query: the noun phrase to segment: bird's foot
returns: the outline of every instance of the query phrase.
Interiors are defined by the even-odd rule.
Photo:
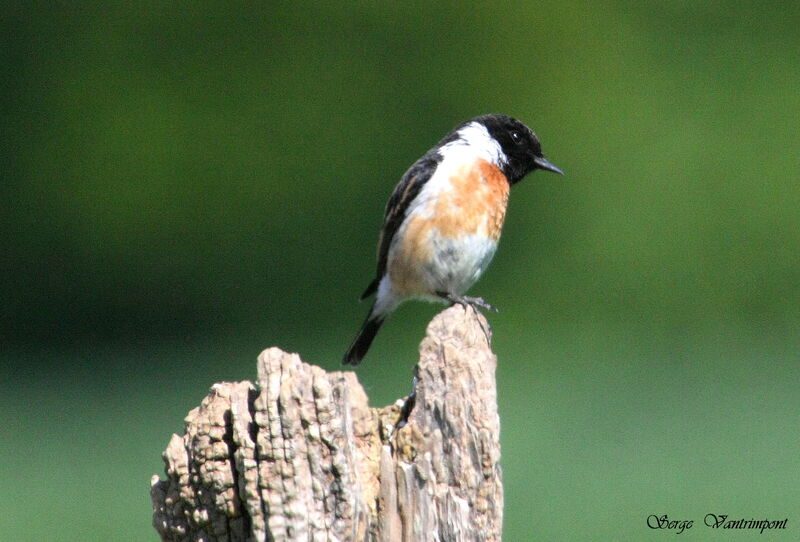
[[[441,292],[437,295],[455,304],[460,304],[465,308],[470,305],[473,309],[480,308],[495,312],[499,312],[499,309],[490,304],[480,297],[462,296]]]
[[[444,299],[449,301],[454,304],[460,304],[465,310],[470,306],[477,316],[479,312],[477,308],[482,308],[494,312],[499,312],[499,309],[490,304],[480,297],[464,296],[460,296],[444,292],[437,292],[437,294]],[[491,345],[492,330],[491,325],[488,320],[479,318],[478,322],[484,334],[488,344]],[[484,327],[483,319],[489,327],[488,330]]]

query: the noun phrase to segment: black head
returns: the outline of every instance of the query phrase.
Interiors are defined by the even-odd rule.
[[[498,114],[491,114],[478,117],[469,122],[476,122],[485,126],[489,133],[499,144],[505,156],[505,163],[502,168],[510,183],[513,184],[521,180],[529,173],[536,169],[548,170],[563,175],[562,170],[544,158],[539,141],[534,133],[524,124],[515,118]]]

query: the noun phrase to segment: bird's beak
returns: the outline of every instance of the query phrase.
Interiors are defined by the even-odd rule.
[[[564,172],[558,167],[541,156],[534,157],[534,162],[537,168],[550,171],[559,174],[564,175]]]

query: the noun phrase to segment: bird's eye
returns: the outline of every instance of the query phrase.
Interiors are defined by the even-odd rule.
[[[512,131],[510,135],[513,142],[518,145],[522,143],[523,143],[523,139],[520,133],[516,131]]]

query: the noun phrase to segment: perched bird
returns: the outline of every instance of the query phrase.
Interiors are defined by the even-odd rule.
[[[378,245],[377,275],[361,296],[362,300],[376,293],[375,300],[360,331],[344,356],[343,364],[356,365],[362,360],[384,320],[401,303],[409,299],[450,302],[496,310],[481,298],[464,295],[487,268],[496,250],[505,215],[510,187],[536,168],[564,174],[559,168],[544,158],[539,140],[525,124],[509,116],[493,114],[476,117],[456,127],[409,168],[396,187],[387,204]]]

